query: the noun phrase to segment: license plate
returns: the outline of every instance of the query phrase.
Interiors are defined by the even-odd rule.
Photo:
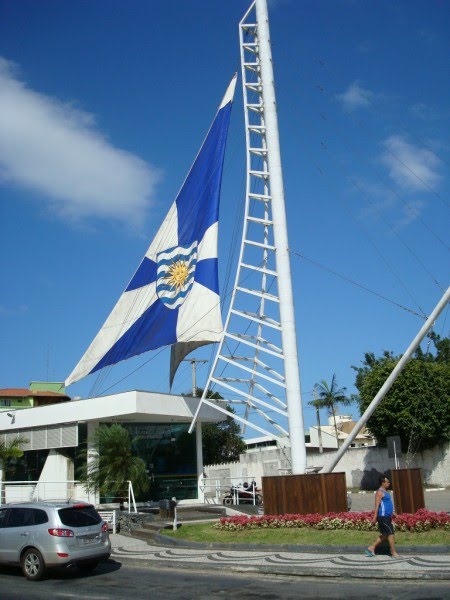
[[[97,539],[96,536],[89,536],[91,537],[86,537],[82,538],[82,540],[83,544],[87,544],[94,543],[96,540]]]

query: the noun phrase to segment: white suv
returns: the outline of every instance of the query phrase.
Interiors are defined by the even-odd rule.
[[[89,571],[95,569],[99,562],[110,557],[111,547],[107,525],[92,505],[82,502],[56,502],[34,502],[15,504],[7,504],[0,507],[0,564],[20,565],[25,576],[31,580],[40,580],[48,567],[64,567],[75,565],[82,570]]]

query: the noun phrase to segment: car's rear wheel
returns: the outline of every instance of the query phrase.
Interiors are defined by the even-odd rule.
[[[44,574],[46,569],[44,560],[40,552],[35,548],[28,548],[24,553],[22,557],[21,564],[22,571],[25,576],[28,580],[36,581],[41,579]]]
[[[229,506],[231,506],[233,503],[233,499],[230,497],[225,497],[223,500],[223,504]]]
[[[92,561],[85,561],[78,563],[77,562],[77,567],[83,572],[88,572],[92,571],[98,566],[99,562],[100,561],[94,560],[90,560]]]

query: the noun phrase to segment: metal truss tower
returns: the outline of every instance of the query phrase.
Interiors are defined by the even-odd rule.
[[[266,0],[255,0],[239,24],[242,80],[245,120],[247,163],[246,199],[243,232],[236,278],[223,336],[202,398],[191,426],[191,430],[203,403],[209,405],[241,422],[244,431],[248,427],[264,435],[276,436],[282,443],[288,438],[291,449],[291,468],[293,474],[306,473],[306,457],[293,301],[276,106]],[[208,391],[218,393],[226,400],[222,402],[208,398]],[[235,412],[228,412],[226,405],[231,406]]]

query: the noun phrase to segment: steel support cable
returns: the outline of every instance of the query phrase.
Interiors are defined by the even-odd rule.
[[[377,171],[375,171],[378,177],[401,201],[408,210],[417,217],[424,227],[448,250],[450,249],[446,243],[427,225],[413,208],[402,198],[398,192],[391,187]],[[325,89],[325,87],[320,84],[315,84],[312,82],[316,89],[317,89],[324,95],[330,99],[334,100],[332,94]],[[443,202],[446,206],[450,206],[448,204],[438,193],[431,189],[432,192],[437,195]],[[428,150],[434,154],[445,163],[446,161],[444,160],[424,144],[423,144]],[[413,174],[418,177],[415,173]],[[318,61],[320,65],[320,61]]]
[[[417,306],[421,312],[425,315],[425,313],[417,301],[409,290],[404,284],[399,276],[394,270],[381,251],[375,243],[371,237],[359,223],[358,226],[364,233],[374,247],[376,251],[387,267],[390,272],[392,273],[399,283]],[[325,144],[321,141],[321,145],[324,150],[328,150]],[[323,169],[319,168],[320,175],[324,175]],[[317,165],[314,166],[318,169]]]
[[[261,166],[263,162],[262,156],[253,156],[247,147],[247,164],[249,165],[250,171],[258,170],[262,170]],[[252,214],[257,203],[254,198],[246,198],[246,204],[248,207],[248,212],[245,216],[245,220]],[[255,193],[256,187],[260,182],[248,172],[247,176],[250,183],[249,192],[251,193]],[[223,343],[229,354],[233,356],[234,352],[229,345],[226,339],[224,339]],[[242,280],[240,277],[242,266],[241,261],[238,266],[239,278],[240,283],[244,283],[247,278],[245,276]],[[270,253],[264,257],[259,266],[266,264],[272,252],[268,252]],[[245,95],[244,109],[248,111],[248,96],[246,90]],[[226,364],[218,375],[220,378],[230,365]],[[235,351],[239,349],[240,343],[235,343]],[[250,322],[245,330],[244,334],[250,329],[251,324]],[[250,120],[248,115],[247,117],[248,125],[250,125]],[[261,99],[261,94],[257,93],[258,98]],[[262,300],[260,300],[259,306],[261,307]],[[244,225],[244,233],[247,229]],[[214,384],[213,389],[216,385],[218,384]],[[247,276],[250,277],[251,273]]]
[[[440,160],[449,166],[450,164],[444,157],[439,154],[432,148],[419,136],[411,130],[405,125],[403,121],[397,119],[393,121],[394,125],[395,125],[397,121],[401,129],[407,134],[415,139],[424,147],[433,154]],[[374,103],[370,95],[365,94],[364,98],[378,114],[388,120],[392,120]],[[323,69],[329,72],[331,72],[328,67],[328,63],[324,60],[316,57],[313,61],[317,63]]]
[[[361,229],[374,247],[377,252],[389,270],[394,276],[398,282],[407,294],[416,305],[425,317],[425,312],[422,308],[417,300],[407,286],[403,282],[401,278],[391,265],[384,255],[364,228],[359,225]],[[322,140],[321,144],[322,148],[326,151],[328,156],[331,156],[326,145]]]
[[[437,287],[443,292],[445,292],[445,288],[440,284],[436,278],[409,245],[398,232],[394,227],[388,220],[379,210],[376,206],[374,202],[371,201],[368,195],[366,195],[357,182],[351,179],[350,180],[354,186],[370,204],[379,217],[397,238],[421,267],[424,271],[430,278]]]
[[[445,288],[438,282],[436,278],[409,245],[398,232],[394,226],[390,222],[382,213],[378,208],[374,202],[370,199],[370,195],[366,193],[354,179],[347,175],[346,177],[359,193],[370,205],[379,217],[397,238],[404,246],[411,255],[414,258],[424,271],[431,279],[436,286],[444,293]],[[321,146],[329,153],[328,146],[326,145]],[[349,148],[348,144],[345,140],[341,140],[345,145]],[[343,166],[341,160],[338,161]]]
[[[240,231],[239,227],[242,222],[240,217],[242,214],[245,201],[245,193],[243,193],[245,175],[244,173],[241,183],[241,191],[240,195],[241,199],[239,208],[236,212],[235,217],[231,242],[231,248],[234,249],[237,247],[236,242]],[[229,287],[232,267],[234,262],[234,253],[233,251],[228,254],[228,258],[223,289],[223,294],[220,295],[221,303],[221,311],[223,312],[224,308],[225,298],[230,297]],[[211,364],[214,358],[215,350],[214,345],[212,345],[208,363]]]
[[[224,340],[224,344],[226,348],[230,355],[234,355],[235,352],[237,352],[242,343],[236,342],[233,350],[229,345],[225,338]],[[246,334],[252,325],[253,323],[249,322],[243,333]],[[221,377],[229,365],[224,365],[222,370],[218,376]],[[269,286],[267,291],[269,292],[271,288],[275,281],[274,277],[273,280]],[[242,283],[245,283],[246,279],[247,279],[252,275],[250,274],[242,279]],[[269,253],[268,257],[269,257],[276,252],[272,249]],[[258,266],[259,267],[266,261],[263,259]],[[259,302],[259,309],[261,306],[261,299]]]
[[[446,250],[450,250],[450,248],[446,242],[442,240],[440,236],[425,222],[417,211],[412,207],[409,204],[385,179],[375,168],[374,172],[377,177],[381,182],[384,185],[398,198],[405,208],[407,210],[424,226],[427,230]],[[322,119],[327,121],[327,118],[322,111],[319,114]],[[324,174],[320,167],[317,165],[314,166],[319,170],[320,174]],[[355,154],[359,156],[359,152]],[[323,93],[327,94],[325,91]]]
[[[126,324],[130,318],[141,310],[141,306],[146,294],[143,287],[142,289],[138,290],[133,301],[129,306],[121,327],[116,336],[114,344],[121,337],[126,330]],[[93,384],[89,393],[92,396],[103,384],[110,372],[112,365],[108,365],[98,373],[97,377]],[[166,235],[161,235],[161,247],[167,246],[169,233],[172,229],[177,216],[175,211],[173,211],[170,219],[166,225],[165,230]],[[211,129],[210,127],[202,142],[193,162],[178,192],[177,196],[183,187],[202,148]],[[203,192],[208,186],[215,172],[216,171],[212,171],[204,183],[200,191]],[[220,168],[219,164],[216,169]]]
[[[443,197],[431,187],[412,169],[399,158],[399,157],[389,150],[388,151],[392,156],[396,160],[401,164],[419,181],[433,194],[439,198],[445,205],[445,206],[449,207],[450,205]],[[327,91],[323,85],[319,84],[315,84],[315,87],[322,93],[331,97],[332,97],[331,93]],[[287,56],[286,59],[296,71],[297,67],[291,56]],[[361,126],[349,113],[350,117],[356,125]],[[325,61],[317,61],[323,68],[325,65]],[[436,155],[432,150],[426,149]],[[442,160],[439,156],[437,157]]]
[[[104,369],[99,373],[96,381],[91,391],[95,388],[99,388],[103,384],[109,373],[113,365],[110,365]],[[135,308],[139,299],[140,293],[139,291],[134,301],[129,308],[127,317],[135,312]],[[132,372],[133,373],[140,368],[149,362],[160,353],[156,354],[156,355],[147,361],[146,361],[137,369]],[[119,339],[123,332],[124,328],[118,334],[117,339]],[[172,225],[175,217],[173,214],[171,221]],[[108,388],[106,389],[110,389],[115,386],[118,382]],[[162,240],[164,241],[168,241],[163,235]],[[209,132],[209,130],[204,139],[205,140]],[[170,227],[167,227],[166,231],[170,229]],[[212,172],[209,177],[212,178]],[[201,146],[203,146],[204,140]],[[189,175],[190,171],[189,169],[188,176]],[[206,186],[208,182],[206,182],[205,185]],[[128,377],[128,374],[124,379]],[[123,379],[119,380],[123,382]]]
[[[322,269],[338,277],[343,280],[372,294],[396,306],[401,309],[414,315],[422,319],[426,319],[426,315],[418,313],[412,309],[408,308],[397,302],[388,298],[380,293],[376,292],[365,286],[356,282],[353,280],[341,274],[298,252],[292,249],[288,249],[290,253]]]
[[[151,355],[148,359],[129,373],[104,390],[102,392],[106,392],[113,388],[120,383],[138,371],[146,365],[152,361],[170,346],[165,346],[161,348],[155,353]],[[202,319],[214,308],[211,309],[199,317],[199,319],[192,324],[195,325]],[[105,368],[108,372],[114,365],[109,366]],[[228,296],[229,296],[233,293],[229,291]],[[242,281],[245,282],[246,278]]]
[[[382,184],[388,188],[400,201],[413,217],[417,219],[429,232],[432,235],[443,245],[446,250],[450,250],[450,248],[447,243],[443,241],[437,233],[423,220],[421,216],[398,192],[380,173],[377,169],[373,169],[375,174]],[[342,135],[337,131],[336,127],[333,127],[334,131],[347,147],[354,156],[360,157],[360,155],[355,148],[351,146],[348,140],[343,140]],[[319,112],[320,116],[325,121],[329,122],[327,117],[323,112]],[[365,160],[365,164],[371,169],[373,168]]]
[[[373,246],[375,250],[387,267],[389,271],[391,271],[396,278],[397,278],[396,274],[392,270],[389,264],[378,247],[362,225],[354,219],[353,215],[349,212],[347,207],[343,204],[344,209],[347,211],[350,217],[355,224],[362,232]],[[322,167],[318,165],[312,161],[312,163],[323,177],[325,173]],[[421,318],[424,318],[424,313],[418,316],[421,316]],[[417,304],[416,300],[413,297],[413,301]],[[400,284],[404,287],[402,283],[400,280]],[[411,294],[406,290],[409,296]],[[412,313],[417,314],[413,310]],[[419,305],[419,309],[422,310],[420,307]],[[339,195],[336,196],[339,197]]]
[[[437,192],[412,169],[404,162],[391,150],[388,148],[385,150],[398,162],[406,169],[426,188],[434,195],[438,198],[443,202],[445,206],[450,207],[450,204]],[[346,115],[362,130],[367,130],[362,123],[349,113]],[[330,93],[326,91],[324,87],[320,84],[316,84],[316,88],[322,93],[328,96]]]
[[[420,216],[408,203],[383,177],[376,169],[375,173],[382,183],[388,187],[391,191],[402,203],[409,212],[414,215],[425,228],[448,250],[450,250],[450,248],[436,233]],[[322,92],[325,96],[334,100],[334,99],[330,92],[326,91],[322,85],[318,84],[313,84],[315,88]],[[327,120],[326,116],[322,113],[320,113],[321,119]],[[444,204],[448,205],[447,204],[444,200]],[[355,154],[359,155],[358,153]]]

